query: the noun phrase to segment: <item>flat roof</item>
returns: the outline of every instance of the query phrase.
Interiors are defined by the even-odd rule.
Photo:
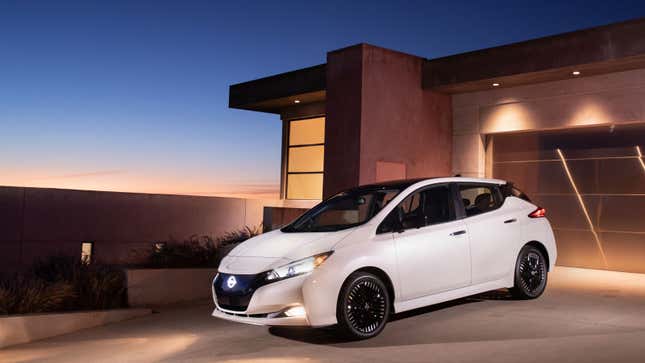
[[[611,24],[484,49],[438,58],[425,60],[422,83],[424,88],[444,93],[459,93],[490,89],[493,82],[500,83],[501,88],[571,78],[573,70],[580,71],[582,76],[601,74],[645,67],[645,17],[633,20]],[[294,104],[297,99],[302,104],[324,101],[326,86],[326,63],[315,66],[283,73],[229,86],[229,107],[234,108],[276,113]]]

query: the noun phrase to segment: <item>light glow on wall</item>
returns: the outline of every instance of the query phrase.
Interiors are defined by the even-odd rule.
[[[561,161],[569,181],[574,191],[581,208],[597,245],[603,261],[604,266],[608,267],[607,259],[603,248],[602,243],[595,229],[593,224],[589,213],[582,197],[578,189],[570,171],[566,160],[561,150],[559,149],[555,149]]]

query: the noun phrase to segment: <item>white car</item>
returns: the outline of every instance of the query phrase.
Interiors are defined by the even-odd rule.
[[[531,203],[526,196],[511,184],[501,180],[452,177],[400,181],[358,187],[335,195],[319,204],[285,227],[250,239],[236,247],[222,261],[213,283],[214,317],[244,323],[264,325],[300,325],[316,327],[336,325],[349,338],[360,339],[373,337],[382,331],[391,314],[501,288],[510,288],[516,298],[531,299],[540,296],[546,288],[548,271],[554,267],[557,252],[553,233],[543,209]]]

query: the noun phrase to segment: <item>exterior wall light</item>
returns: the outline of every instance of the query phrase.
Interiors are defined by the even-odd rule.
[[[300,104],[300,100],[296,99],[295,101],[294,99],[294,103],[298,104],[299,102]]]
[[[581,74],[581,72],[579,71],[573,71],[572,74],[573,76],[577,76]]]
[[[500,85],[500,83],[493,83],[492,86],[495,87],[501,86]]]

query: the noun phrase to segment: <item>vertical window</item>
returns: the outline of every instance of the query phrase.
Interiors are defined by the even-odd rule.
[[[322,191],[324,160],[324,141],[325,119],[324,117],[309,119],[289,121],[288,145],[287,154],[287,168],[286,195],[287,199],[322,199]]]
[[[81,249],[81,261],[86,264],[87,264],[91,263],[93,250],[93,242],[82,242]]]

